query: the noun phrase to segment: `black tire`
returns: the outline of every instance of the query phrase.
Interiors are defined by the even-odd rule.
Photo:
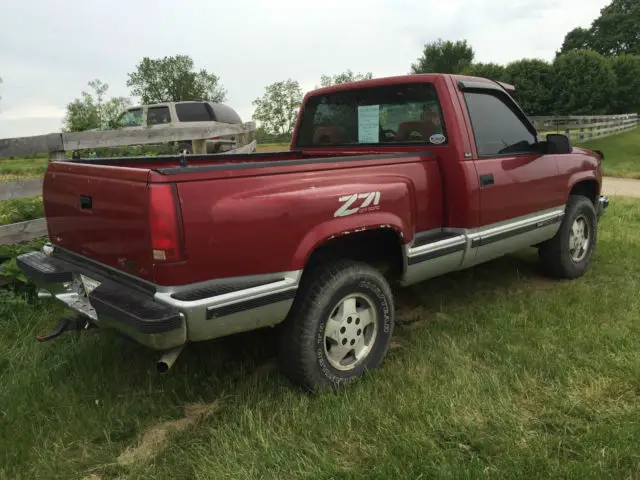
[[[367,264],[353,261],[339,261],[315,270],[304,283],[288,316],[282,326],[279,345],[279,362],[281,371],[294,383],[311,391],[317,391],[328,387],[334,389],[352,382],[362,376],[368,371],[379,367],[388,349],[394,326],[394,308],[392,292],[385,278],[379,271]],[[333,312],[338,312],[342,300],[353,297],[360,299],[360,304],[372,307],[369,311],[373,322],[362,331],[362,342],[369,335],[368,353],[358,362],[354,362],[349,370],[339,370],[332,365],[327,353],[333,350],[325,336],[325,328]],[[351,331],[351,340],[360,339],[360,330],[352,325],[360,322],[359,312],[354,315],[353,324],[349,316],[350,331],[343,335],[343,327],[334,331],[342,337],[342,345]]]
[[[588,268],[597,240],[597,230],[598,224],[594,204],[587,198],[580,195],[571,195],[567,204],[563,221],[557,234],[550,240],[540,245],[539,250],[539,255],[542,267],[547,274],[557,278],[574,279],[583,275]],[[576,219],[584,219],[589,237],[588,247],[584,249],[584,254],[575,259],[572,255],[570,241],[572,229]]]
[[[180,154],[183,152],[187,154],[191,154],[193,153],[193,149],[192,144],[187,142],[183,142],[178,145],[178,153]]]

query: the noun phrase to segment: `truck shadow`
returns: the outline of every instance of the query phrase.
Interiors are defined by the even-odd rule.
[[[239,334],[223,338],[188,345],[168,374],[163,376],[155,372],[158,353],[143,348],[127,340],[111,336],[106,332],[79,349],[78,356],[86,358],[90,356],[92,360],[77,363],[81,368],[110,369],[122,380],[119,384],[131,386],[150,382],[165,389],[170,388],[176,395],[182,393],[189,397],[189,392],[197,392],[200,386],[225,389],[231,387],[235,388],[250,377],[266,377],[275,371],[274,363],[277,352],[277,327]],[[402,335],[402,329],[407,326],[428,328],[431,322],[442,310],[452,306],[490,300],[497,295],[513,295],[534,288],[543,288],[555,285],[557,281],[548,279],[540,273],[535,250],[527,250],[503,257],[467,270],[452,273],[406,288],[394,288],[397,311],[397,335]]]

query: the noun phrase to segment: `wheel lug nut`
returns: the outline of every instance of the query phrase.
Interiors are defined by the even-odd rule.
[[[359,325],[360,323],[360,319],[358,318],[357,317],[355,321],[356,325]]]
[[[346,330],[346,327],[343,326],[340,330],[340,333],[344,334]]]
[[[347,322],[349,324],[351,324],[352,321],[352,317],[348,317]]]
[[[347,339],[343,339],[342,341],[342,345],[346,345],[347,341]]]
[[[362,331],[361,329],[358,329],[357,334],[359,337],[361,335]]]
[[[352,339],[350,343],[351,347],[352,346],[355,344],[355,340]]]

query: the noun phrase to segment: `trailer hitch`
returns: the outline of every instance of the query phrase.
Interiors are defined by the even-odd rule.
[[[36,338],[39,342],[43,342],[51,340],[68,331],[81,331],[96,327],[90,323],[88,319],[82,316],[64,316],[59,319],[58,325],[53,330],[46,334],[36,336]]]

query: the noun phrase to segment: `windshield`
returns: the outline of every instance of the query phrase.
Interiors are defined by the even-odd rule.
[[[116,123],[118,127],[122,127],[141,126],[143,122],[142,109],[138,109],[140,108],[126,111],[118,117]]]
[[[442,115],[435,88],[432,84],[420,83],[355,89],[310,97],[305,106],[296,143],[297,147],[324,146],[341,146],[387,144],[446,144],[446,136]]]

